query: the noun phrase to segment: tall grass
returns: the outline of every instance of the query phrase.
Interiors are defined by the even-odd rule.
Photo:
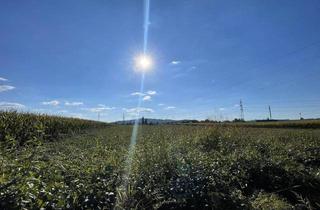
[[[320,128],[320,120],[293,120],[291,121],[273,121],[267,122],[269,121],[261,122],[255,122],[239,123],[235,123],[236,125],[241,126],[253,127],[270,128],[286,128],[305,129],[316,129]]]
[[[260,121],[256,122],[252,121],[242,122],[224,122],[216,123],[218,122],[210,123],[205,122],[203,123],[194,123],[187,124],[185,125],[195,126],[199,126],[197,125],[204,126],[202,125],[211,126],[216,126],[218,125],[224,127],[243,127],[264,128],[284,128],[305,129],[319,129],[320,127],[320,120],[316,119],[312,120],[294,120],[274,121]]]
[[[87,129],[103,127],[107,124],[93,121],[79,119],[73,118],[68,118],[56,116],[52,116],[35,114],[27,113],[20,113],[13,111],[0,111],[0,142],[13,146],[21,146],[28,142],[39,141],[51,141],[63,136],[81,132]]]
[[[62,141],[48,141],[36,147],[28,147],[8,153],[0,149],[0,209],[156,209],[316,209],[320,209],[320,130],[308,129],[277,129],[228,126],[229,127],[214,126],[160,125],[156,126],[141,125],[140,127],[132,163],[132,168],[127,189],[120,190],[130,138],[133,126],[109,126],[83,135],[67,138]]]

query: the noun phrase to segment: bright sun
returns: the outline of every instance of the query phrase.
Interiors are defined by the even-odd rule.
[[[152,69],[153,63],[151,57],[147,55],[141,55],[137,57],[136,56],[135,62],[135,66],[138,71],[145,72],[146,72]]]

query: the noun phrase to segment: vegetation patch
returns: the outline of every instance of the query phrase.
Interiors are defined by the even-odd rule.
[[[23,144],[17,149],[0,148],[0,209],[43,209],[108,209],[112,208],[123,209],[316,209],[320,208],[320,171],[319,166],[320,130],[283,129],[213,126],[161,125],[154,126],[146,125],[140,126],[127,185],[123,185],[126,162],[132,129],[132,126],[117,126],[107,126],[84,133],[55,141],[44,141],[40,144]]]

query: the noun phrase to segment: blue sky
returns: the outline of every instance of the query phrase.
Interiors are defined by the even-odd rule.
[[[143,51],[143,0],[115,0],[23,1],[1,0],[0,8],[0,109],[15,108],[20,110],[95,119],[100,112],[101,120],[110,121],[121,120],[124,112],[126,119],[133,118],[136,111],[138,96],[143,95],[144,100],[140,109],[145,117],[182,119],[186,118],[205,119],[232,119],[240,116],[239,101],[243,101],[246,119],[266,118],[268,105],[272,108],[274,118],[298,118],[301,111],[303,117],[320,117],[320,2],[316,0],[245,0],[241,1],[211,0],[151,0],[148,45],[148,52],[154,60],[153,70],[145,74],[145,91],[139,94],[141,74],[133,69],[133,59]]]

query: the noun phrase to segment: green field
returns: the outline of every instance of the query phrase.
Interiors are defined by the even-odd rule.
[[[124,179],[127,167],[126,163],[132,129],[130,125],[112,125],[81,120],[1,112],[0,119],[0,209],[59,209],[202,209],[320,209],[320,129],[286,128],[274,126],[271,128],[221,124],[207,125],[139,125],[137,143],[134,150],[130,174],[127,183]]]

